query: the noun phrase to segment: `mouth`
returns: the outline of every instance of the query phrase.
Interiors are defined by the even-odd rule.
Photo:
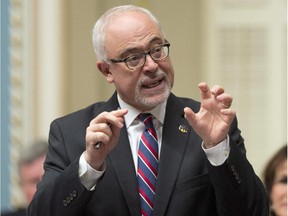
[[[158,78],[158,79],[145,82],[142,83],[142,87],[146,89],[149,89],[154,88],[161,84],[163,82],[163,78]]]

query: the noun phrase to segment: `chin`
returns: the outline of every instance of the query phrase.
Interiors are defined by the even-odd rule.
[[[170,89],[167,89],[167,90],[163,92],[160,94],[155,94],[155,93],[152,95],[147,95],[143,96],[143,95],[140,97],[136,97],[136,101],[141,107],[145,107],[147,110],[152,109],[168,99],[170,93]]]

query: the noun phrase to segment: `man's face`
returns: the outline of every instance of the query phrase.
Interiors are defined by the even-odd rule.
[[[36,191],[36,187],[38,183],[41,179],[44,172],[43,165],[45,158],[45,156],[43,156],[28,164],[25,164],[21,165],[20,170],[20,177],[21,185],[22,189],[27,201],[27,203],[30,203]]]
[[[139,68],[132,70],[127,67],[125,63],[110,63],[106,66],[110,69],[106,74],[106,80],[110,83],[114,83],[118,93],[123,100],[129,104],[143,111],[151,109],[167,99],[173,85],[174,77],[174,70],[169,56],[162,60],[156,62],[147,54],[145,64]],[[107,55],[109,59],[122,59],[134,54],[146,52],[155,47],[165,43],[164,37],[156,24],[145,14],[137,12],[128,12],[114,18],[106,31],[106,43]]]

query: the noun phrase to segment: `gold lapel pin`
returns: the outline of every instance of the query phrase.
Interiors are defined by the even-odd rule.
[[[180,125],[179,126],[179,131],[183,133],[187,133],[188,131],[188,126],[182,124]]]

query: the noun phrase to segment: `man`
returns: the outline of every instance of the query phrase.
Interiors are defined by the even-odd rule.
[[[98,102],[82,110],[56,120],[51,124],[49,141],[50,146],[45,163],[45,173],[29,209],[29,215],[62,215],[93,215],[97,216],[132,215],[172,215],[192,215],[197,216],[230,215],[268,215],[268,204],[263,187],[246,158],[243,140],[238,129],[234,111],[230,108],[233,99],[221,86],[215,86],[210,89],[206,83],[199,83],[202,98],[201,104],[190,99],[180,98],[170,92],[174,79],[174,71],[169,55],[169,43],[166,39],[156,18],[147,10],[133,6],[121,6],[109,10],[96,22],[93,32],[93,41],[97,59],[97,67],[103,73],[107,82],[115,84],[116,92],[107,102]],[[141,119],[140,113],[148,113],[153,114]]]
[[[20,185],[25,199],[24,206],[11,212],[1,213],[2,216],[23,216],[27,215],[26,213],[28,204],[30,203],[36,191],[36,185],[41,179],[44,172],[43,165],[47,151],[48,145],[46,141],[38,140],[28,146],[25,146],[22,150],[20,154],[19,162],[18,163],[19,173]]]

